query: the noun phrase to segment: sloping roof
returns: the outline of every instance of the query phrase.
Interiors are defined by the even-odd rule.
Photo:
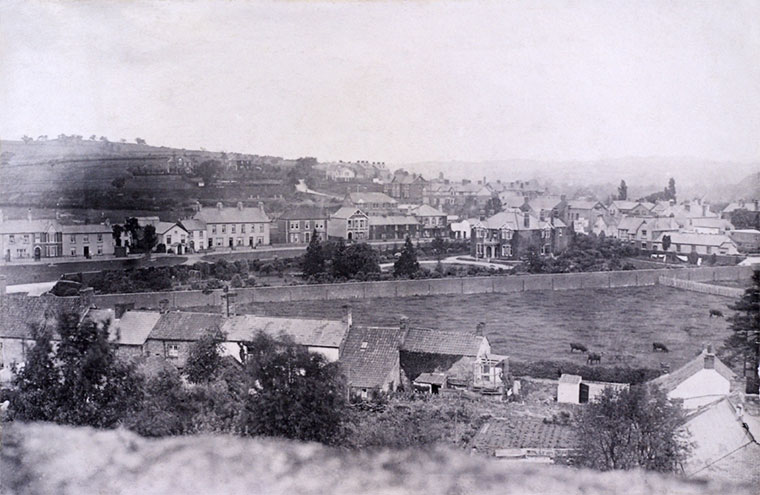
[[[623,211],[630,210],[634,208],[640,204],[639,202],[623,200],[616,200],[611,202],[611,206],[613,206],[619,210]]]
[[[110,329],[110,339],[115,343],[125,345],[143,345],[162,315],[156,311],[127,311],[115,323]]]
[[[412,174],[407,173],[405,174],[394,174],[393,178],[391,182],[395,183],[406,184],[411,184],[418,181],[425,181],[420,174],[416,176]]]
[[[629,232],[636,232],[641,225],[644,221],[646,220],[640,217],[630,217],[628,216],[621,219],[617,226],[618,230],[625,230]]]
[[[223,317],[219,314],[174,311],[165,314],[161,314],[159,320],[150,332],[147,339],[164,340],[172,340],[193,341],[197,340],[204,335],[210,330],[221,328]]]
[[[413,382],[417,383],[436,385],[443,386],[446,382],[446,375],[443,373],[427,373],[427,372],[419,375]]]
[[[722,234],[707,234],[688,232],[673,232],[668,234],[663,234],[657,238],[656,242],[661,242],[662,238],[662,235],[670,235],[672,245],[673,244],[699,245],[708,246],[721,246],[727,243],[735,246],[735,242],[726,235]]]
[[[519,211],[502,211],[482,221],[478,221],[486,228],[491,229],[496,229],[507,228],[511,230],[535,230],[547,228],[551,228],[553,226],[546,221],[542,221],[530,214]],[[526,215],[528,215],[529,221],[527,228],[524,221]],[[563,225],[555,224],[555,226],[565,226]]]
[[[29,233],[46,232],[52,229],[56,231],[60,231],[60,226],[56,221],[47,219],[38,219],[36,220],[5,220],[0,223],[0,234],[20,234]]]
[[[760,210],[760,205],[756,205],[753,201],[746,201],[744,202],[732,202],[721,211],[724,213],[730,213],[737,210],[746,210],[752,212]]]
[[[154,227],[157,234],[163,234],[165,233],[174,227],[177,226],[183,230],[187,231],[183,226],[173,222],[165,222],[161,221],[156,223]]]
[[[705,368],[705,357],[708,350],[703,350],[699,355],[681,367],[671,372],[660,376],[650,381],[651,384],[658,386],[667,392],[673,391],[683,382],[699,371]],[[714,370],[729,381],[735,379],[735,374],[721,361],[715,356],[714,365]]]
[[[254,223],[269,222],[269,218],[261,208],[255,207],[224,207],[220,208],[216,207],[210,207],[208,208],[203,208],[195,214],[193,218],[209,223]]]
[[[178,222],[185,230],[189,232],[194,231],[205,231],[207,227],[205,222],[199,219],[185,219]]]
[[[733,226],[730,221],[720,218],[694,218],[689,220],[692,227],[715,228],[727,230],[732,230]]]
[[[226,335],[226,340],[231,342],[250,341],[256,332],[261,331],[272,337],[278,337],[282,334],[290,336],[296,343],[307,346],[322,347],[339,347],[347,331],[347,323],[340,320],[305,319],[293,318],[266,317],[254,315],[238,315],[227,319],[222,326],[222,330]]]
[[[478,192],[483,186],[476,183],[470,183],[465,184],[459,183],[455,183],[451,185],[454,192],[469,194],[474,194]]]
[[[112,227],[104,224],[69,224],[67,225],[61,225],[60,230],[63,234],[90,233],[103,233],[112,234]]]
[[[457,332],[445,331],[421,328],[410,328],[407,333],[402,345],[402,350],[411,352],[446,355],[477,356],[481,346],[485,337],[463,332]]]
[[[447,214],[427,204],[423,204],[412,209],[411,212],[414,215],[423,217],[430,216],[445,216]]]
[[[399,215],[379,215],[377,216],[369,216],[369,225],[373,226],[392,225],[419,225],[419,220],[413,216]]]
[[[383,387],[388,376],[394,368],[399,358],[399,349],[405,333],[399,328],[371,327],[359,327],[353,326],[348,332],[341,357],[341,361],[350,386],[364,388],[378,388]]]
[[[32,327],[45,325],[55,331],[59,316],[65,312],[74,312],[80,317],[84,314],[85,308],[81,306],[78,298],[60,298],[53,296],[34,297],[19,295],[0,296],[0,337],[11,338],[30,339]]]
[[[560,377],[559,379],[559,383],[571,384],[576,385],[580,384],[583,378],[579,375],[569,374],[565,374],[563,373]]]
[[[588,200],[568,200],[567,203],[568,208],[575,209],[593,209],[598,205],[604,207],[602,203],[598,201]]]
[[[397,201],[393,198],[381,192],[353,192],[348,195],[350,201],[355,205],[370,204],[380,203],[397,204]]]
[[[644,218],[643,221],[650,230],[654,232],[657,231],[677,231],[680,227],[678,223],[674,218],[668,217],[655,217],[653,218]]]
[[[555,196],[539,196],[535,198],[528,201],[528,206],[532,209],[537,211],[546,210],[551,210],[558,206],[562,201],[561,197]]]
[[[316,206],[300,205],[285,211],[279,218],[283,220],[300,220],[323,219],[328,218],[329,214],[328,210],[322,207]]]
[[[368,216],[364,212],[356,207],[352,206],[345,206],[340,208],[335,212],[330,215],[330,218],[339,218],[346,219],[351,217],[358,213],[359,215]]]

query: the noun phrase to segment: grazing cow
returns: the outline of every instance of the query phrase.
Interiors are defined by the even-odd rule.
[[[601,359],[601,355],[597,353],[589,353],[587,359],[587,364],[589,364],[600,363]]]
[[[713,316],[718,317],[724,317],[724,315],[721,310],[711,309],[710,308],[709,315],[711,319]]]
[[[661,362],[660,365],[660,370],[663,372],[668,373],[670,370],[670,365],[666,363]]]
[[[588,352],[588,349],[582,344],[576,343],[572,343],[570,344],[571,352],[577,350],[581,352]]]
[[[669,350],[665,344],[659,342],[655,342],[652,344],[653,348],[653,352],[661,351],[666,353],[670,351]]]

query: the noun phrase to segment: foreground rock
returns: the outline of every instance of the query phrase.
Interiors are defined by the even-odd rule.
[[[178,437],[159,440],[148,440],[126,431],[102,431],[45,424],[6,424],[2,432],[2,452],[0,468],[2,493],[35,494],[315,494],[329,493],[334,494],[508,494],[581,493],[585,495],[618,493],[633,494],[750,494],[749,488],[690,481],[640,472],[597,473],[553,466],[505,463],[446,449],[367,452],[360,453],[335,450],[314,444],[223,436]]]

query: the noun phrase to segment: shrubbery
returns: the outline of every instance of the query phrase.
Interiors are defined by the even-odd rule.
[[[592,235],[574,234],[574,235],[567,249],[555,257],[540,256],[535,250],[529,252],[527,261],[520,268],[530,273],[562,273],[618,270],[625,269],[636,269],[632,264],[623,262],[625,258],[639,256],[640,250],[634,245],[611,237]]]

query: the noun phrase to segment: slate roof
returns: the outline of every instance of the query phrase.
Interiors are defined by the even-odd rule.
[[[639,202],[623,200],[615,200],[610,204],[619,210],[622,211],[626,210],[630,210],[634,208],[640,204]]]
[[[671,236],[671,243],[676,244],[714,246],[718,247],[727,243],[735,246],[735,242],[726,235],[720,234],[705,234],[689,232],[674,232],[667,234],[662,234]],[[656,242],[661,242],[663,236],[659,236]]]
[[[226,336],[226,340],[231,342],[251,340],[256,332],[261,331],[272,337],[279,337],[282,333],[290,336],[296,343],[307,346],[320,347],[330,347],[339,348],[347,332],[347,324],[340,320],[329,320],[267,317],[252,315],[238,315],[227,319],[221,327]]]
[[[48,328],[56,329],[58,317],[65,312],[76,312],[80,317],[84,315],[85,308],[80,305],[78,298],[59,298],[52,296],[35,297],[16,295],[0,296],[0,337],[9,338],[30,339],[32,328],[46,324]]]
[[[419,328],[410,328],[408,331],[401,348],[403,351],[421,353],[445,355],[454,355],[474,357],[478,355],[479,350],[485,337],[475,335],[463,332],[456,332]]]
[[[281,220],[300,220],[323,219],[328,218],[329,212],[324,208],[317,206],[300,205],[284,212],[280,217]]]
[[[173,311],[168,313],[161,314],[158,321],[148,335],[147,340],[169,340],[192,341],[197,340],[204,335],[210,330],[221,328],[223,318],[221,314],[204,313],[184,312]]]
[[[680,227],[678,222],[674,218],[670,217],[656,217],[654,218],[644,218],[643,220],[647,227],[652,231],[672,231],[679,230]]]
[[[381,388],[399,360],[399,348],[403,339],[404,332],[399,328],[369,327],[362,327],[352,326],[347,335],[340,361],[348,378],[350,386],[361,388]]]
[[[429,384],[443,386],[446,382],[446,375],[443,373],[422,373],[413,381],[416,383]]]
[[[528,201],[528,206],[532,209],[537,211],[546,210],[551,210],[558,206],[562,202],[561,197],[553,196],[540,196]]]
[[[724,213],[730,213],[737,210],[746,210],[750,212],[758,211],[760,205],[755,205],[754,201],[745,201],[744,204],[737,202],[732,202],[721,211]]]
[[[553,227],[548,222],[539,220],[539,218],[529,214],[529,225],[525,228],[524,221],[524,217],[525,213],[518,211],[502,211],[484,220],[479,222],[484,227],[490,229],[496,229],[507,228],[511,230],[535,230]],[[555,226],[564,226],[564,224],[560,225],[555,222]]]
[[[103,233],[112,234],[112,227],[104,224],[70,224],[68,225],[61,225],[59,231],[65,234],[88,233]]]
[[[733,230],[733,225],[729,221],[721,218],[695,218],[690,220],[690,224],[692,227],[715,228],[727,230]]]
[[[199,219],[185,219],[178,222],[185,230],[189,232],[194,231],[205,231],[207,227],[205,222]]]
[[[154,227],[155,227],[156,234],[163,234],[167,232],[174,227],[177,226],[183,230],[187,231],[183,226],[173,222],[165,222],[161,221],[156,223]]]
[[[420,221],[416,218],[411,216],[399,215],[383,215],[379,216],[369,216],[369,225],[373,226],[394,225],[418,225]]]
[[[410,213],[416,216],[426,217],[437,216],[445,216],[447,214],[427,204],[423,204],[412,209]]]
[[[54,220],[36,219],[38,220],[5,220],[0,223],[0,234],[18,234],[44,232],[48,232],[51,228],[55,231],[59,231],[60,227]]]
[[[262,223],[271,221],[263,210],[257,207],[245,207],[241,208],[235,207],[211,207],[207,208],[203,208],[192,217],[207,223],[226,223],[230,224],[237,223]]]
[[[603,207],[605,206],[598,201],[588,200],[568,200],[567,203],[568,208],[575,209],[594,209],[598,205]]]
[[[620,220],[617,226],[618,230],[625,230],[631,233],[635,233],[639,228],[644,221],[644,219],[640,217],[625,217]]]
[[[699,355],[681,367],[671,372],[660,376],[650,381],[651,384],[658,386],[668,393],[675,390],[680,384],[693,375],[704,368],[705,356],[708,352],[704,349]],[[715,371],[728,380],[731,381],[735,379],[735,373],[716,357],[714,367]]]
[[[135,345],[139,346],[143,345],[162,315],[158,312],[154,311],[128,311],[109,328],[110,340],[115,343],[125,345]]]
[[[353,216],[354,214],[358,213],[361,215],[366,216],[368,215],[356,207],[352,206],[345,206],[340,208],[329,217],[332,218],[336,218],[347,219]]]
[[[394,205],[398,202],[393,198],[381,192],[353,192],[348,195],[350,201],[355,205],[368,204],[390,204]]]

